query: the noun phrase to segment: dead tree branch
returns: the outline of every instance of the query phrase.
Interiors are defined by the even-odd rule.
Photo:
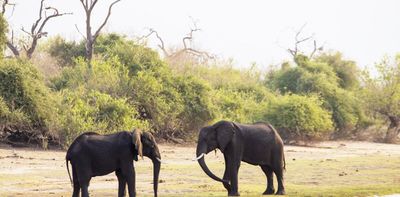
[[[193,22],[195,28],[191,28],[189,33],[185,36],[182,38],[183,48],[170,52],[166,51],[165,44],[162,38],[157,31],[151,28],[149,30],[149,34],[145,35],[138,39],[141,40],[145,38],[149,38],[151,35],[155,35],[159,41],[160,42],[157,46],[162,50],[166,58],[171,60],[179,57],[183,55],[183,54],[187,54],[195,56],[198,59],[202,61],[206,61],[211,59],[215,59],[215,55],[211,55],[207,52],[195,49],[191,47],[191,44],[193,40],[194,36],[194,32],[201,31],[201,29],[197,27],[197,23]]]
[[[111,12],[114,5],[121,1],[122,0],[117,0],[113,1],[108,8],[108,11],[105,19],[104,20],[95,32],[96,33],[92,34],[92,29],[91,20],[92,12],[95,6],[98,2],[98,0],[80,0],[81,3],[84,9],[86,16],[86,38],[85,36],[86,44],[86,57],[89,67],[93,56],[94,48],[94,44],[101,31],[107,23],[111,15]]]
[[[8,6],[12,6],[13,8],[12,14],[14,10],[16,4],[14,3],[10,3],[9,0],[3,0],[1,6],[1,13],[4,17],[4,15],[6,11],[6,7]]]
[[[152,28],[150,28],[148,34],[143,36],[139,38],[139,41],[149,37],[154,34],[157,38],[159,40],[160,44],[157,45],[163,52],[166,57],[170,55],[165,48],[165,46],[164,42],[162,38],[158,33],[157,31]]]
[[[293,56],[294,60],[299,54],[304,54],[304,52],[301,52],[300,47],[300,45],[311,40],[312,40],[313,44],[313,49],[309,55],[308,56],[309,59],[311,59],[317,51],[321,51],[323,50],[323,46],[317,46],[317,42],[314,38],[314,34],[305,37],[301,37],[301,35],[306,25],[305,23],[296,33],[294,39],[294,46],[291,50],[291,48],[287,49],[289,53]]]
[[[44,29],[48,21],[54,18],[70,14],[73,13],[60,13],[56,8],[48,6],[49,7],[45,7],[45,0],[41,0],[40,4],[39,13],[38,19],[32,24],[30,31],[27,30],[23,27],[20,29],[29,36],[30,41],[29,43],[25,43],[22,47],[26,54],[27,58],[31,58],[37,46],[38,40],[43,37],[47,36],[48,32],[45,32]],[[21,53],[20,49],[14,41],[14,33],[15,32],[11,31],[11,38],[8,39],[7,43],[7,47],[11,50],[15,57],[19,57]],[[4,0],[2,6],[2,12],[4,15],[5,11],[6,5],[10,5],[7,0]]]

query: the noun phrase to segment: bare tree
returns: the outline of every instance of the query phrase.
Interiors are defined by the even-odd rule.
[[[196,26],[198,25],[193,21],[194,28],[191,28],[188,34],[182,38],[182,43],[183,47],[173,50],[167,50],[165,47],[165,43],[162,38],[157,31],[151,28],[149,29],[149,33],[138,39],[141,40],[145,38],[149,38],[151,35],[155,35],[156,37],[159,41],[158,47],[162,50],[165,57],[169,62],[174,61],[181,58],[182,56],[189,55],[194,57],[200,61],[206,61],[211,59],[215,59],[215,55],[210,55],[208,52],[204,51],[198,50],[192,47],[192,43],[194,38],[194,33],[202,30]]]
[[[300,54],[306,55],[302,52],[300,50],[300,45],[304,43],[312,40],[313,44],[313,49],[309,55],[308,56],[309,60],[310,59],[314,56],[317,51],[322,51],[323,49],[323,45],[317,47],[317,42],[314,38],[314,34],[304,37],[301,36],[306,25],[305,23],[296,33],[294,39],[294,47],[292,48],[287,49],[289,53],[293,56],[294,60]]]
[[[6,7],[10,6],[13,7],[13,12],[16,4],[14,3],[9,2],[9,0],[3,0],[1,4],[1,13],[4,17],[4,15],[6,11]]]
[[[56,8],[49,6],[45,7],[45,0],[41,0],[38,19],[34,22],[29,31],[22,27],[21,30],[29,36],[29,41],[27,44],[26,42],[22,44],[22,50],[26,53],[27,58],[31,58],[37,46],[38,40],[43,37],[47,36],[48,32],[44,31],[44,28],[48,21],[54,18],[73,13],[60,13]],[[21,50],[15,42],[14,39],[14,32],[12,29],[10,37],[7,42],[7,47],[13,52],[14,56],[19,57],[21,53]],[[4,0],[2,4],[2,14],[4,14],[6,10],[6,6],[15,6],[15,4],[9,3],[9,0]]]
[[[91,18],[92,12],[95,6],[98,2],[98,0],[80,0],[81,3],[85,11],[86,17],[86,36],[84,36],[84,37],[86,41],[86,58],[88,62],[89,67],[91,67],[90,61],[92,60],[94,48],[94,44],[101,31],[104,27],[108,21],[111,14],[112,8],[115,4],[121,1],[122,0],[116,0],[112,2],[108,8],[108,12],[106,17],[94,34],[92,32]]]

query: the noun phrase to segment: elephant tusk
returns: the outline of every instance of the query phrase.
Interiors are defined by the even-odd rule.
[[[194,159],[192,160],[195,161],[196,161],[202,158],[203,156],[204,158],[205,153],[202,153],[201,155]]]
[[[161,163],[163,163],[160,158],[156,157],[156,160],[160,162]]]

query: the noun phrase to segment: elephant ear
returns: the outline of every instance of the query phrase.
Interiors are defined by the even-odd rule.
[[[132,140],[134,147],[138,154],[138,155],[137,155],[134,155],[134,160],[137,161],[138,161],[138,156],[139,154],[139,156],[143,158],[142,148],[141,135],[141,131],[139,129],[135,129],[132,134]]]
[[[229,122],[227,122],[223,124],[218,126],[216,129],[217,133],[217,139],[219,147],[222,153],[224,151],[226,147],[232,140],[235,133],[234,125],[231,123]]]

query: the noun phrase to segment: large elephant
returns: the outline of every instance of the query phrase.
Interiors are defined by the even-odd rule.
[[[118,197],[125,196],[125,188],[127,183],[130,197],[136,196],[135,181],[135,172],[133,160],[137,161],[139,156],[146,156],[152,160],[153,166],[154,196],[157,196],[158,182],[159,173],[161,165],[161,158],[159,150],[154,137],[149,133],[136,129],[132,132],[124,131],[108,135],[102,135],[92,132],[84,133],[77,137],[68,149],[66,156],[66,162],[68,173],[71,180],[71,176],[68,167],[68,161],[71,161],[72,169],[73,197],[78,197],[81,189],[82,197],[87,197],[89,182],[92,177],[105,175],[115,171],[119,183],[118,192]]]
[[[241,161],[254,165],[259,165],[267,177],[267,188],[263,194],[272,194],[275,192],[273,184],[273,172],[277,176],[278,188],[276,194],[285,194],[285,189],[283,183],[283,172],[285,168],[285,160],[282,140],[277,131],[270,124],[262,123],[257,123],[249,125],[236,123],[227,121],[220,121],[213,125],[204,127],[200,131],[198,139],[198,143],[196,153],[196,159],[205,173],[214,180],[222,182],[228,192],[228,196],[239,196],[238,187],[238,172]],[[204,159],[204,155],[218,148],[223,153],[225,162],[225,171],[222,179],[213,174],[208,168]]]

